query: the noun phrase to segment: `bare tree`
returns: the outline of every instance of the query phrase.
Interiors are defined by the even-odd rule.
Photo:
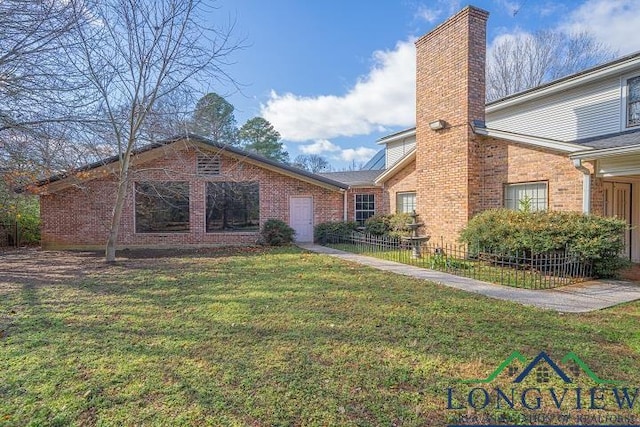
[[[88,143],[98,147],[109,145],[119,158],[116,176],[117,186],[105,252],[106,262],[114,262],[120,224],[124,203],[130,187],[130,162],[134,149],[144,144],[150,126],[157,118],[158,105],[163,107],[163,114],[169,113],[171,103],[162,102],[173,97],[195,92],[195,86],[204,82],[225,80],[233,82],[224,70],[228,56],[239,46],[230,40],[231,26],[225,29],[212,29],[200,20],[205,4],[197,0],[112,0],[93,3],[83,12],[91,18],[90,25],[76,27],[75,35],[81,46],[81,55],[70,52],[69,57],[91,88],[86,95],[90,116],[97,119],[86,133]]]
[[[495,44],[490,55],[487,68],[487,100],[491,101],[538,86],[544,83],[569,75],[610,60],[616,56],[616,52],[596,40],[588,33],[567,34],[559,31],[543,30],[530,34],[522,33],[512,37],[505,38]]]
[[[13,175],[30,176],[38,172],[44,174],[49,171],[62,169],[75,159],[65,140],[69,132],[69,125],[76,120],[76,108],[85,103],[80,76],[66,58],[65,52],[71,52],[78,46],[72,35],[77,27],[86,23],[84,0],[0,0],[0,158]]]
[[[306,170],[313,173],[328,172],[332,169],[327,159],[319,155],[315,154],[300,154],[294,159],[293,166]]]

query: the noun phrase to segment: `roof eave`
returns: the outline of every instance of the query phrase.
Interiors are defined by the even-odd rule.
[[[633,145],[600,149],[595,149],[585,150],[573,153],[568,156],[572,159],[575,159],[587,161],[596,160],[611,157],[633,154],[640,154],[640,144]]]
[[[413,128],[406,129],[387,136],[381,138],[377,140],[376,144],[381,145],[411,137],[416,135],[416,127],[411,127]]]
[[[480,135],[494,138],[528,145],[548,149],[565,153],[572,153],[581,151],[585,151],[585,146],[551,139],[516,133],[495,129],[474,125],[472,125],[473,132]]]
[[[413,148],[402,158],[397,162],[390,168],[385,171],[374,180],[375,184],[382,184],[401,170],[411,163],[416,157],[416,150],[417,149]]]
[[[163,141],[146,146],[137,151],[136,154],[140,154],[153,151],[160,148],[179,142],[191,142],[200,144],[205,147],[210,148],[215,148],[224,151],[229,155],[237,159],[247,161],[260,167],[276,172],[316,185],[329,189],[345,191],[350,187],[343,183],[327,178],[296,168],[285,165],[267,158],[232,147],[216,143],[206,138],[196,135],[189,135],[170,138]],[[78,179],[75,172],[82,172],[104,168],[111,168],[119,159],[115,156],[107,159],[84,166],[71,173],[64,176],[55,176],[37,183],[34,185],[37,187],[51,188],[51,184],[56,184],[58,190],[64,188],[74,185],[78,183]],[[68,185],[62,184],[67,181]]]

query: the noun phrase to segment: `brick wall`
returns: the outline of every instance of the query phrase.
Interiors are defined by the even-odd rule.
[[[484,120],[485,86],[486,28],[487,12],[473,7],[467,7],[416,42],[417,56],[416,92],[417,96],[416,121],[416,139],[417,210],[426,225],[426,232],[432,236],[443,236],[447,239],[455,239],[470,217],[480,210],[480,168],[479,145],[470,127],[471,120]],[[431,130],[428,123],[438,119],[446,121],[446,128],[438,131]]]
[[[504,193],[504,185],[508,184],[544,181],[548,183],[548,206],[549,210],[568,211],[582,211],[583,174],[574,167],[572,161],[565,155],[542,149],[535,149],[517,144],[491,138],[479,138],[480,142],[479,152],[481,161],[480,210],[503,207]]]
[[[314,225],[321,222],[343,220],[343,193],[311,184],[225,155],[221,156],[221,176],[204,178],[195,174],[196,157],[197,151],[193,148],[178,150],[174,144],[154,150],[154,157],[134,166],[131,176],[133,181],[188,181],[190,189],[190,231],[185,233],[135,233],[133,183],[130,186],[122,218],[118,242],[120,248],[131,247],[221,245],[232,244],[248,244],[256,242],[259,234],[251,232],[205,233],[205,187],[207,181],[256,181],[260,183],[260,221],[275,217],[289,223],[289,200],[291,196],[311,196],[314,200]],[[106,242],[116,188],[115,181],[107,174],[98,174],[96,178],[51,194],[41,195],[42,245],[44,249],[65,248],[102,248]]]
[[[416,163],[414,160],[385,182],[384,187],[385,189],[384,198],[386,213],[396,213],[396,194],[400,192],[412,192],[416,191],[417,183]],[[417,194],[415,199],[419,200],[419,195]]]

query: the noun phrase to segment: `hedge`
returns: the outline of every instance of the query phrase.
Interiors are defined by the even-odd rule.
[[[620,256],[624,248],[623,234],[627,228],[625,221],[614,218],[570,212],[527,212],[504,209],[492,209],[481,213],[470,220],[466,228],[462,231],[460,240],[469,245],[472,252],[475,248],[498,253],[512,253],[516,252],[534,254],[556,251],[570,250],[582,259],[593,263],[594,274],[598,277],[614,277],[620,269],[628,265],[628,261]]]

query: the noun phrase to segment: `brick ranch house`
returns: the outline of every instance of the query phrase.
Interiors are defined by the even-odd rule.
[[[298,241],[311,241],[313,226],[321,222],[348,219],[362,221],[375,213],[409,212],[415,208],[425,225],[425,233],[452,243],[471,217],[484,210],[498,207],[519,208],[519,202],[527,197],[534,209],[582,211],[625,218],[631,227],[626,237],[628,255],[633,261],[640,262],[640,230],[634,227],[640,220],[640,54],[634,54],[491,103],[485,103],[486,27],[488,13],[470,5],[416,41],[416,127],[389,135],[378,141],[385,149],[384,170],[312,174],[197,137],[179,138],[150,146],[134,155],[134,171],[121,229],[119,247],[233,244],[255,242],[259,224],[269,218],[280,218],[296,228]],[[76,248],[103,247],[115,184],[108,175],[116,159],[83,168],[79,173],[40,184],[43,248]]]
[[[298,240],[304,242],[313,241],[313,225],[321,222],[342,220],[348,185],[231,147],[218,145],[211,141],[194,135],[188,135],[144,147],[136,151],[132,159],[129,188],[122,217],[118,248],[198,246],[240,244],[251,244],[257,242],[259,226],[267,219],[276,218],[287,222],[296,230]],[[115,157],[83,167],[68,176],[53,177],[39,184],[42,231],[42,247],[46,249],[99,249],[105,245],[116,192],[116,181],[113,174],[119,160]]]

